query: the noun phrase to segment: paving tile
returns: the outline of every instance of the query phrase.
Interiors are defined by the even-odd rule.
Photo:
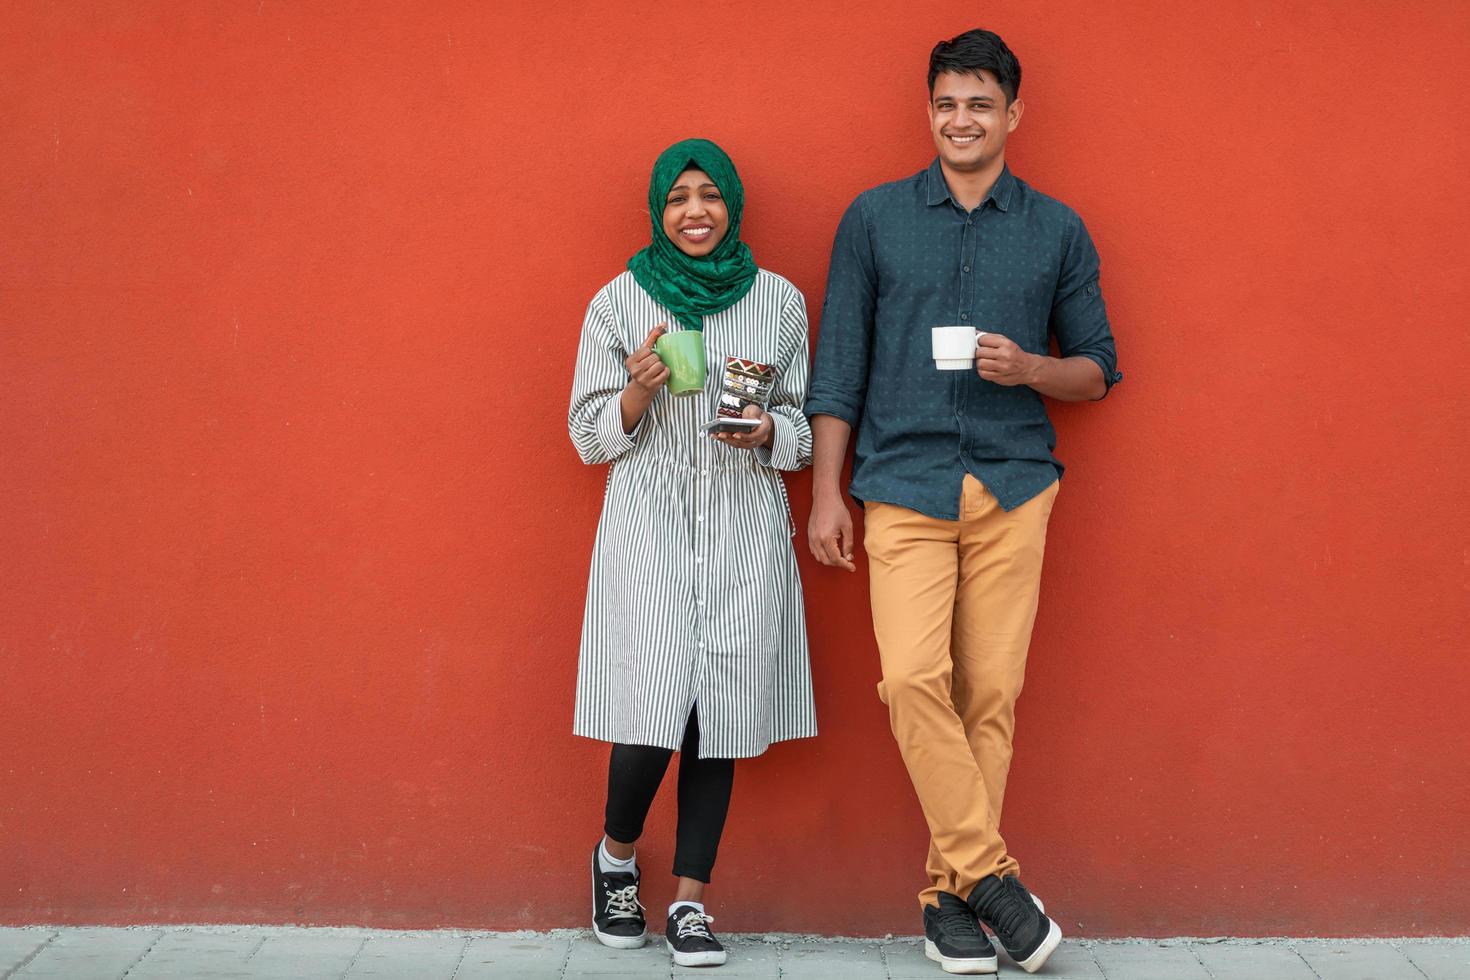
[[[1048,959],[1037,975],[1052,980],[1104,980],[1104,975],[1093,958],[1089,949],[1080,942],[1064,940]],[[1001,972],[1014,975],[1022,973],[1003,950],[998,953]]]
[[[756,940],[721,938],[728,952],[727,962],[717,970],[720,978],[775,978],[781,976],[779,945]],[[709,976],[709,968],[671,966],[674,977],[687,977],[697,975]],[[659,939],[659,949],[668,957],[665,942]]]
[[[470,940],[466,937],[443,934],[373,936],[359,954],[343,980],[359,980],[413,977],[417,980],[450,980]]]
[[[268,934],[265,943],[248,959],[247,968],[251,976],[269,980],[289,977],[298,980],[340,980],[368,939],[367,932],[338,931],[290,930]]]
[[[939,965],[927,958],[924,953],[924,943],[920,941],[894,941],[886,942],[883,947],[883,954],[889,977],[893,980],[931,980],[944,975]]]
[[[671,965],[669,955],[661,941],[649,943],[639,949],[615,949],[604,946],[589,935],[572,940],[566,964],[567,974],[592,972],[623,975],[648,975],[661,971],[667,974]]]
[[[572,940],[566,937],[512,934],[508,935],[473,937],[461,961],[455,980],[500,980],[511,977],[521,980],[555,980],[560,977]]]
[[[145,957],[128,974],[128,980],[160,980],[183,977],[217,979],[250,977],[247,962],[251,954],[260,947],[265,936],[259,930],[219,930],[197,931],[180,929],[166,931]]]
[[[1420,973],[1404,954],[1387,942],[1381,941],[1337,942],[1331,941],[1295,940],[1291,945],[1321,980],[1422,980]]]
[[[1113,980],[1209,980],[1209,975],[1189,948],[1179,943],[1125,942],[1093,942],[1091,952],[1105,975]]]
[[[58,932],[54,929],[46,928],[22,928],[2,927],[0,931],[0,974],[13,970],[43,946]]]
[[[1212,975],[1219,980],[1316,980],[1312,971],[1292,949],[1283,944],[1257,943],[1193,943],[1191,947]]]
[[[1463,940],[1401,940],[1396,943],[1402,953],[1430,980],[1470,980],[1470,942]]]
[[[163,935],[160,929],[101,928],[65,929],[28,964],[13,976],[20,978],[65,978],[69,980],[116,980]]]
[[[788,949],[783,945],[780,955],[780,964],[782,975],[814,980],[862,980],[887,978],[881,945],[847,942],[843,943],[795,942]]]

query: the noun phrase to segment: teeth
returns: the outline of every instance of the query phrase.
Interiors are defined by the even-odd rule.
[[[709,234],[711,230],[710,228],[695,228],[691,229],[685,229],[681,232],[689,237],[703,237]]]
[[[954,142],[962,144],[967,144],[976,140],[980,137],[976,136],[967,136],[963,137],[955,136],[948,137]]]

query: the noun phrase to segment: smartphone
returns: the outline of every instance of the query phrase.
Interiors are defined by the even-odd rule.
[[[760,426],[762,420],[756,419],[734,418],[718,418],[702,424],[701,428],[706,434],[721,433],[734,433],[739,432],[748,433]]]

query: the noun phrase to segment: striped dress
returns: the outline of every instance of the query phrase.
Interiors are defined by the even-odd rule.
[[[704,393],[679,397],[661,389],[632,435],[622,431],[619,395],[629,378],[623,361],[659,322],[678,332],[680,324],[625,272],[598,292],[589,305],[580,339],[568,422],[571,439],[584,463],[611,465],[593,551],[581,641],[574,721],[575,734],[617,743],[679,748],[692,706],[698,705],[701,758],[740,758],[761,755],[772,742],[816,734],[802,594],[792,543],[794,527],[781,470],[799,470],[811,462],[812,437],[802,410],[809,374],[807,317],[801,293],[786,279],[762,269],[748,294],[733,306],[702,321],[708,374]],[[700,424],[714,418],[727,355],[774,365],[778,373],[767,410],[774,421],[773,445],[752,450],[735,449],[700,432]]]

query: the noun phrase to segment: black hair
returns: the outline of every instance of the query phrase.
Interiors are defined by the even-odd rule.
[[[985,29],[973,29],[946,41],[939,42],[931,52],[928,70],[928,88],[932,97],[936,77],[943,72],[978,75],[983,70],[994,75],[1008,102],[1015,100],[1019,92],[1021,80],[1021,67],[1018,60],[999,35]]]

